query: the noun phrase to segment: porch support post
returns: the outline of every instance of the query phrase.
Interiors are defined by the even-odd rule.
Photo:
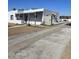
[[[29,18],[30,16],[28,12],[28,24],[30,24],[30,19]]]
[[[35,14],[35,27],[36,25],[36,20],[37,16],[36,15],[36,11]]]
[[[21,20],[20,17],[20,13],[18,13],[19,15],[19,20]],[[22,24],[22,21],[21,22]]]
[[[24,12],[23,15],[23,23],[25,19],[24,18]]]

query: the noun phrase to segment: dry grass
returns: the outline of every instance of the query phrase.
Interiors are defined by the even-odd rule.
[[[11,27],[17,25],[17,24],[12,23],[8,23],[8,27]]]
[[[44,29],[44,28],[39,27],[27,26],[23,26],[21,27],[9,28],[8,30],[8,34],[9,36],[18,35],[24,33],[29,33],[37,31]]]

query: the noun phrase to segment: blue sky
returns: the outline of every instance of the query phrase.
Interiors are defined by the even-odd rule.
[[[71,15],[71,0],[8,0],[8,9],[11,10],[14,8],[18,9],[21,8],[27,9],[32,8],[45,8],[51,10],[56,11],[60,13],[60,15]]]

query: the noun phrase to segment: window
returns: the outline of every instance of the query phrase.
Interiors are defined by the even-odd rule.
[[[10,19],[13,20],[13,15],[12,16],[11,14]]]
[[[36,12],[36,14],[34,13],[30,13],[30,21],[42,21],[42,13],[44,12]]]
[[[19,20],[23,20],[23,16],[24,18],[23,14],[16,14],[16,19]]]

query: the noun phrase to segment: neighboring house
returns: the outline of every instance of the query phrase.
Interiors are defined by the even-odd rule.
[[[58,23],[60,21],[59,16],[60,15],[56,12],[47,10],[48,9],[41,8],[39,9],[30,9],[26,10],[22,9],[9,11],[8,14],[8,22],[11,23],[24,24],[24,23],[29,24],[33,24],[38,25],[42,24],[49,25],[56,23]]]

